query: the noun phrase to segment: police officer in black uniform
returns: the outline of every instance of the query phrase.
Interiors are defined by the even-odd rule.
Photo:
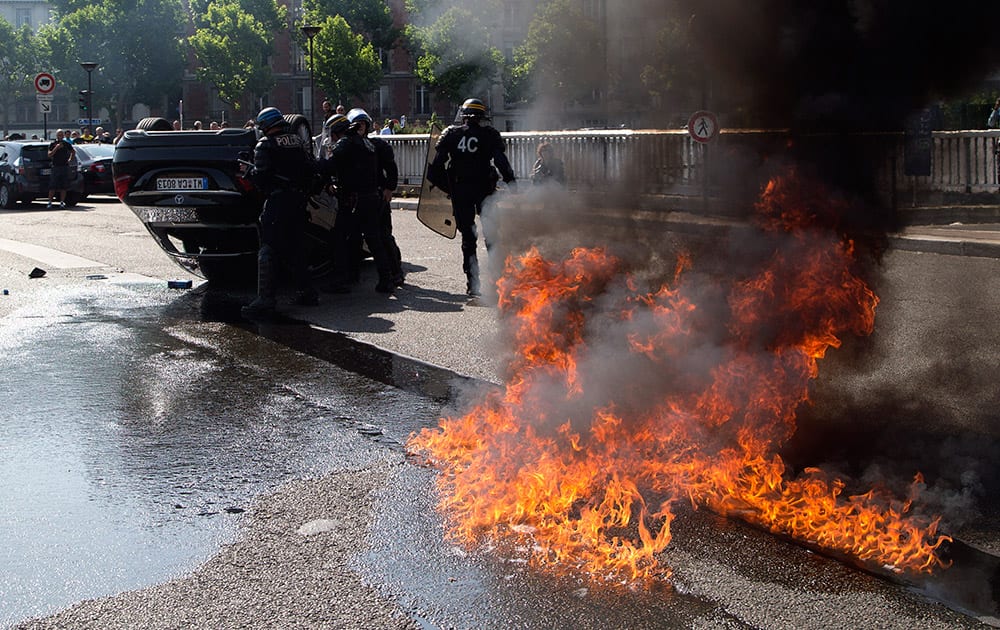
[[[378,160],[378,173],[379,189],[381,197],[380,212],[380,237],[390,263],[392,280],[393,284],[397,287],[404,285],[405,277],[402,268],[401,252],[392,232],[391,213],[391,199],[398,185],[398,167],[394,158],[394,153],[391,144],[377,135],[369,136],[374,131],[373,122],[362,109],[358,119],[365,122],[364,130],[359,129],[360,134],[368,136],[369,141],[375,146],[376,153]]]
[[[463,270],[467,277],[467,294],[480,295],[479,268],[477,257],[477,235],[475,219],[482,211],[483,202],[496,190],[498,168],[503,181],[514,187],[516,179],[505,153],[505,146],[499,132],[491,126],[483,126],[482,121],[490,119],[486,105],[480,99],[467,99],[458,111],[463,123],[449,126],[441,135],[436,146],[436,155],[428,169],[428,177],[431,183],[450,195],[457,227],[462,236]]]
[[[333,176],[337,183],[338,214],[335,229],[336,241],[334,255],[337,279],[330,289],[336,292],[347,292],[357,272],[359,261],[360,238],[362,237],[374,259],[379,278],[375,290],[381,293],[391,293],[394,289],[392,266],[381,237],[381,200],[378,156],[374,145],[364,132],[371,126],[371,118],[364,110],[354,109],[347,113],[349,125],[345,135],[335,143],[324,169],[324,174]]]
[[[308,218],[306,204],[317,170],[311,147],[300,135],[292,133],[282,114],[277,108],[269,107],[260,111],[256,119],[257,127],[263,134],[255,147],[253,165],[247,176],[267,197],[259,221],[260,248],[258,254],[258,294],[255,300],[241,309],[246,317],[263,318],[273,315],[275,306],[276,262],[287,267],[297,291],[292,304],[307,306],[319,304],[317,294],[311,283],[304,254],[302,239]]]

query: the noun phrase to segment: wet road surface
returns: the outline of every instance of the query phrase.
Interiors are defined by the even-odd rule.
[[[124,288],[93,282],[80,290],[51,292],[43,309],[0,321],[3,409],[0,413],[0,566],[0,625],[54,610],[78,600],[152,584],[197,566],[233,536],[234,526],[251,499],[291,479],[325,474],[351,456],[339,448],[338,432],[370,426],[370,414],[434,418],[437,405],[331,366],[321,372],[295,362],[294,353],[268,355],[269,345],[237,328],[190,318],[192,303],[183,297],[172,303],[157,286]],[[298,390],[310,387],[308,397]]]

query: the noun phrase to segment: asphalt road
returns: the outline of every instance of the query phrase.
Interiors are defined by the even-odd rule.
[[[190,574],[155,587],[81,603],[57,615],[23,624],[31,628],[315,627],[320,628],[540,628],[544,627],[911,628],[976,627],[980,622],[927,598],[927,593],[880,579],[753,529],[700,512],[680,514],[666,559],[675,572],[675,586],[664,593],[648,593],[552,579],[481,553],[469,554],[443,542],[441,524],[432,509],[431,473],[408,460],[399,444],[406,434],[386,420],[385,432],[398,438],[380,444],[357,432],[344,434],[354,456],[332,475],[290,483],[249,510],[238,540]],[[863,475],[881,467],[930,466],[933,494],[949,512],[951,526],[985,551],[1000,552],[994,518],[983,509],[997,495],[989,465],[1000,426],[996,424],[998,332],[990,324],[1000,312],[1000,261],[991,258],[944,255],[915,249],[890,252],[884,259],[876,290],[882,298],[876,332],[868,342],[849,345],[830,357],[791,455],[805,462],[830,461]],[[484,382],[503,382],[503,343],[489,299],[472,303],[464,297],[458,243],[430,234],[406,211],[396,213],[396,232],[408,266],[408,287],[390,299],[363,288],[348,296],[325,296],[319,309],[287,309],[320,329],[389,351],[399,380],[419,379],[420,366]],[[47,211],[39,206],[0,213],[0,297],[0,318],[26,317],[52,291],[82,283],[155,279],[167,293],[166,279],[190,277],[160,252],[139,222],[120,203],[95,201],[71,210]],[[272,342],[274,330],[240,324],[276,352],[295,352]],[[34,266],[47,270],[44,278],[27,278]],[[249,295],[227,297],[236,305]],[[301,361],[320,361],[304,352]]]

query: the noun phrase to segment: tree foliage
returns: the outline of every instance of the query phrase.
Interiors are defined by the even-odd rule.
[[[692,35],[686,22],[672,20],[665,24],[659,34],[656,50],[649,56],[647,64],[641,69],[639,76],[643,84],[660,108],[665,110],[688,111],[697,106],[704,88],[704,63],[696,47],[691,40]]]
[[[385,0],[304,0],[303,5],[306,15],[319,16],[342,16],[354,32],[364,35],[377,48],[389,50],[401,33],[394,25],[391,9]]]
[[[453,101],[461,100],[470,94],[485,92],[493,79],[499,76],[503,63],[502,53],[490,44],[490,32],[479,15],[465,7],[453,7],[446,10],[426,26],[411,24],[406,29],[406,35],[411,47],[417,52],[416,73],[422,82],[439,94]],[[414,5],[415,10],[430,11],[427,7],[421,9]]]
[[[182,76],[184,59],[181,47],[182,9],[179,0],[103,0],[83,2],[71,0],[57,3],[57,20],[40,27],[38,35],[43,55],[48,58],[60,84],[84,90],[87,86],[87,73],[79,64],[84,60],[99,64],[91,75],[95,110],[103,106],[108,107],[114,120],[118,120],[128,113],[123,111],[127,105],[142,100],[153,102],[176,93]],[[149,37],[151,29],[157,33],[156,37]]]
[[[273,53],[274,33],[285,23],[286,9],[272,0],[211,0],[206,6],[205,12],[198,18],[195,33],[188,40],[200,63],[196,71],[198,78],[210,83],[218,92],[219,98],[239,110],[243,104],[248,104],[253,95],[267,92],[275,84],[267,58]]]
[[[571,0],[551,0],[541,4],[529,25],[525,42],[516,49],[508,83],[508,94],[515,100],[533,100],[539,96],[550,97],[560,103],[583,99],[604,84],[606,76],[603,40],[597,24],[591,19],[583,15],[578,3]]]
[[[320,31],[313,39],[314,76],[317,86],[331,97],[342,102],[349,102],[349,97],[365,95],[377,87],[382,75],[381,64],[372,43],[353,31],[345,18],[339,15],[329,16],[321,19],[316,15],[307,14],[306,18],[312,24],[320,26]]]
[[[5,133],[10,117],[11,109],[16,102],[34,90],[33,83],[34,76],[45,67],[39,42],[30,26],[24,24],[20,29],[16,29],[8,22],[0,17],[0,109],[3,115]]]

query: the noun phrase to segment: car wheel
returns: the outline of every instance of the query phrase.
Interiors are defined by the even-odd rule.
[[[78,204],[81,199],[81,195],[78,193],[67,193],[65,199],[66,207],[72,207]]]
[[[301,137],[307,144],[310,148],[312,145],[312,137],[310,124],[307,118],[301,114],[287,114],[283,117],[289,125],[291,132]]]
[[[3,183],[5,184],[0,184],[0,208],[9,209],[13,208],[16,202],[16,198],[9,184]]]
[[[329,230],[314,224],[307,224],[303,239],[307,266],[310,277],[315,281],[326,277],[333,271],[333,262],[331,254],[332,249],[330,245],[331,239]]]
[[[148,117],[139,121],[136,127],[137,129],[151,131],[172,131],[173,127],[171,123],[165,119],[158,117]]]
[[[245,257],[229,258],[217,260],[200,260],[198,264],[200,273],[213,287],[246,287],[253,286],[256,281],[256,257]]]

